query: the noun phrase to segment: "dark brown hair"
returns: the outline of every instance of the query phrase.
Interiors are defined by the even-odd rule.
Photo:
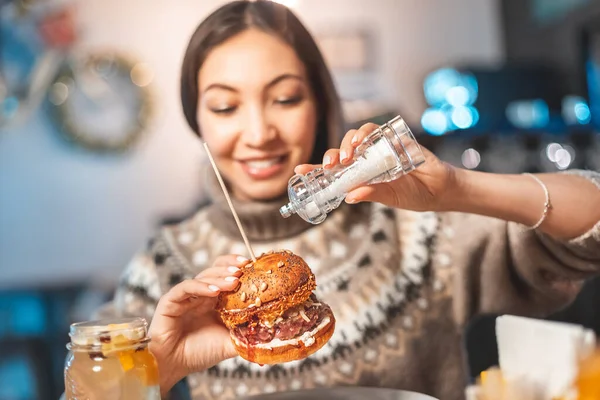
[[[311,88],[315,96],[318,118],[315,145],[311,159],[312,163],[320,163],[327,148],[337,144],[341,137],[343,126],[340,102],[332,78],[321,53],[313,38],[297,17],[287,7],[272,1],[257,0],[259,1],[233,1],[221,7],[208,16],[198,27],[190,39],[183,61],[181,76],[181,100],[185,117],[189,125],[196,134],[201,135],[197,118],[198,96],[199,98],[198,79],[199,71],[210,51],[222,43],[247,29],[254,28],[276,36],[292,47],[305,66]]]

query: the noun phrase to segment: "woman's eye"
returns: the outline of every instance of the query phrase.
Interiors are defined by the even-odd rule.
[[[293,105],[298,103],[303,99],[300,97],[292,97],[290,98],[281,98],[276,100],[276,103],[282,105]]]
[[[212,112],[216,114],[226,115],[229,114],[233,113],[236,109],[235,105],[230,107],[223,107],[215,108],[211,109]]]

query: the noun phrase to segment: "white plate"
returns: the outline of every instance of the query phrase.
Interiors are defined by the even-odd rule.
[[[318,400],[322,399],[333,400],[438,400],[433,397],[418,393],[391,389],[379,388],[357,387],[341,387],[339,388],[329,388],[306,390],[265,394],[243,398],[246,400],[265,399],[263,400]]]

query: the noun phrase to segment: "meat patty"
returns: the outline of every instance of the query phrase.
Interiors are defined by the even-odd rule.
[[[241,343],[253,345],[261,343],[268,343],[274,339],[287,340],[297,337],[308,331],[314,329],[326,316],[331,314],[331,310],[328,306],[315,302],[311,299],[305,303],[288,310],[271,325],[262,321],[254,320],[236,327],[232,332]]]

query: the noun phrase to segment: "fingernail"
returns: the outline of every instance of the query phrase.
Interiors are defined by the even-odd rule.
[[[236,258],[238,262],[243,263],[248,261],[248,259],[242,256],[239,256]]]
[[[233,282],[238,280],[238,278],[233,276],[228,276],[224,278],[224,280],[229,282]]]
[[[345,201],[348,204],[356,204],[357,202],[355,198],[346,198]]]
[[[234,266],[230,266],[227,268],[229,272],[234,273],[235,273],[241,270],[237,267]]]
[[[323,160],[323,164],[326,166],[330,165],[331,163],[331,157],[327,155],[326,155]]]
[[[352,144],[356,144],[358,141],[358,136],[355,135],[355,137],[354,135],[351,141]]]
[[[340,153],[340,158],[343,162],[344,161],[348,158],[348,156],[345,150],[341,150]]]
[[[214,285],[210,285],[209,284],[208,289],[214,292],[218,292],[220,289],[220,288]]]

